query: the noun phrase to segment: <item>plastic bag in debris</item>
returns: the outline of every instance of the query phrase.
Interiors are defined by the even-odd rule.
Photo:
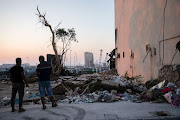
[[[108,94],[109,93],[106,89],[105,91],[104,89],[103,94]]]
[[[94,101],[97,101],[99,97],[99,95],[94,92],[92,94],[94,98]]]
[[[121,81],[119,81],[120,85],[120,86],[125,87],[126,87],[126,83]]]
[[[113,100],[113,96],[110,94],[105,94],[101,100],[103,102],[107,102]]]
[[[112,80],[113,82],[117,82],[121,85],[119,86],[125,87],[129,84],[126,80],[126,78],[118,76],[116,78],[115,76]]]
[[[169,92],[165,94],[164,97],[170,104],[172,101],[171,96],[172,98],[172,92]]]
[[[4,101],[9,101],[11,99],[7,97],[5,97],[1,100]]]
[[[126,92],[124,93],[124,97],[121,98],[122,100],[127,101],[131,99],[133,97]]]
[[[149,89],[142,97],[147,100],[150,101],[152,100],[153,96],[153,94],[152,89]]]
[[[175,107],[176,107],[180,106],[180,97],[177,97],[173,99],[171,105]]]
[[[25,90],[27,95],[29,92],[29,87],[25,87],[27,88]]]
[[[106,102],[110,101],[114,99],[114,96],[106,90],[102,91],[98,91],[98,94],[99,96],[97,100],[99,102]]]
[[[177,87],[174,83],[170,82],[167,84],[167,87],[175,87],[176,88]]]
[[[27,97],[30,98],[28,99],[33,98],[39,97],[37,94],[33,94]]]
[[[147,91],[147,88],[141,85],[142,86],[134,86],[133,88],[136,92],[140,92]]]
[[[111,93],[112,95],[116,95],[117,94],[117,90],[113,90],[115,89],[111,90]]]
[[[111,80],[114,82],[119,82],[120,80],[120,78],[119,77],[115,77]]]
[[[126,101],[130,100],[126,97],[122,97],[121,100]]]
[[[114,76],[116,77],[113,77],[112,81],[117,82],[122,81],[126,81],[127,79],[123,77],[118,76]]]
[[[5,104],[5,106],[10,104],[11,102],[11,98],[5,97],[1,100],[1,102],[4,106]]]
[[[179,87],[176,91],[176,93],[180,98],[180,89]]]
[[[130,98],[131,98],[131,94],[130,96],[126,91],[124,94],[125,97]]]

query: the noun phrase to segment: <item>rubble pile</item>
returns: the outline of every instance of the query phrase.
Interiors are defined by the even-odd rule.
[[[100,74],[107,75],[117,75],[118,76],[117,70],[116,69],[112,69],[108,71],[104,71]]]
[[[112,70],[99,74],[95,73],[95,74],[88,75],[74,76],[60,76],[53,79],[52,83],[54,87],[53,88],[53,93],[55,97],[56,100],[58,100],[63,103],[74,103],[78,104],[83,103],[106,102],[123,101],[129,101],[138,103],[145,102],[152,102],[157,103],[168,102],[173,106],[175,107],[180,106],[180,90],[179,86],[173,83],[166,80],[161,81],[159,80],[155,80],[149,81],[144,84],[142,82],[142,78],[141,76],[137,76],[132,78],[120,76],[118,76],[116,70]],[[39,104],[40,98],[38,94],[29,94],[28,99],[24,102],[29,102],[33,101],[35,104]],[[10,98],[5,98],[1,99],[1,104],[5,105],[9,104]],[[48,98],[47,101],[48,103]]]
[[[29,79],[27,79],[28,84],[29,83],[33,83],[38,82],[38,77],[34,76],[30,76],[32,77],[29,77]]]
[[[172,82],[176,84],[178,86],[180,86],[180,65],[164,65],[159,71],[159,81],[163,81],[164,80],[169,81],[165,84],[167,85],[168,82]]]
[[[111,71],[108,71],[100,74],[96,74],[85,76],[81,76],[77,78],[73,77],[66,79],[63,78],[61,83],[53,89],[54,93],[57,95],[61,95],[65,94],[66,98],[60,101],[64,103],[78,103],[76,104],[83,103],[104,102],[125,101],[130,101],[138,103],[145,102],[151,102],[158,103],[167,102],[166,98],[164,97],[165,93],[164,94],[163,90],[169,87],[163,85],[168,82],[164,80],[163,82],[164,84],[160,86],[162,87],[157,87],[158,84],[163,84],[158,80],[150,81],[145,84],[142,83],[142,78],[143,77],[139,76],[132,78],[128,78],[115,74],[115,70]],[[179,98],[177,98],[175,104],[176,102],[175,106],[179,106]],[[176,88],[175,91],[179,91],[179,88]],[[60,81],[61,77],[60,79],[57,81]]]
[[[110,102],[120,100],[129,100],[135,102],[139,101],[141,97],[141,93],[142,93],[147,90],[146,87],[143,86],[141,82],[137,82],[139,78],[137,77],[128,80],[124,77],[115,75],[113,69],[113,73],[112,71],[101,74],[96,74],[85,76],[81,76],[77,78],[75,77],[63,77],[65,78],[60,77],[58,81],[61,81],[60,84],[53,88],[53,93],[56,95],[66,95],[66,99],[62,100],[61,101],[61,102],[70,103],[83,103],[102,102]]]

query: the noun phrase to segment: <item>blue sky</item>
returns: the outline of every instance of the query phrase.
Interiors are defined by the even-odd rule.
[[[53,50],[51,46],[47,47],[50,43],[50,39],[51,35],[49,28],[44,27],[41,23],[38,23],[39,20],[37,14],[36,16],[37,10],[37,4],[41,13],[46,13],[46,18],[53,28],[61,21],[62,21],[60,28],[75,28],[77,36],[78,43],[72,43],[71,47],[72,53],[71,51],[72,59],[76,52],[78,64],[84,64],[84,52],[92,52],[94,55],[94,62],[99,61],[100,49],[103,49],[103,54],[102,58],[105,59],[105,54],[111,52],[115,45],[114,44],[114,0],[50,0],[0,0],[0,17],[1,15],[0,24],[0,64],[7,63],[14,63],[15,57],[21,57],[24,63],[27,62],[27,56],[29,63],[34,64],[38,63],[38,56],[40,55],[53,54]],[[62,47],[61,41],[57,43],[59,50],[59,52]],[[68,51],[67,56],[67,64],[70,62],[69,58],[70,54]]]

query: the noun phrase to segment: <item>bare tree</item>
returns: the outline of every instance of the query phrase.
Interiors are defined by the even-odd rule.
[[[58,67],[58,74],[62,73],[61,72],[61,64],[59,56],[57,51],[55,39],[55,33],[51,26],[47,21],[45,17],[46,14],[44,14],[42,15],[39,10],[37,5],[37,8],[38,14],[37,14],[39,18],[41,23],[47,27],[49,27],[50,30],[52,34],[52,44],[54,52],[55,52],[56,60]]]

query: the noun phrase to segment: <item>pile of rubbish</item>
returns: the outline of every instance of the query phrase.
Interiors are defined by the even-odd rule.
[[[138,103],[145,102],[152,102],[156,103],[169,102],[172,106],[176,107],[180,106],[180,88],[177,87],[173,82],[169,82],[165,80],[161,82],[157,80],[149,81],[145,84],[142,83],[142,78],[141,76],[137,76],[133,78],[128,77],[128,75],[122,76],[118,76],[116,70],[110,70],[112,71],[107,71],[100,74],[82,75],[77,77],[75,76],[61,76],[57,78],[52,83],[57,85],[53,88],[53,93],[56,99],[63,103],[72,103],[79,104],[83,103],[106,102],[125,101],[129,101]],[[34,103],[36,104],[40,103],[40,96],[37,94],[28,94],[28,99],[24,102],[28,102],[35,101]],[[1,101],[1,105],[9,105],[10,103],[10,98],[9,98],[4,97]]]
[[[173,101],[169,102],[174,106],[179,106],[180,104],[179,88],[177,87],[171,82],[169,82],[167,86],[164,86],[158,87],[159,83],[154,85],[153,87],[148,88],[145,86],[147,85],[142,83],[141,76],[139,76],[132,78],[128,78],[121,76],[119,76],[114,73],[110,72],[105,72],[107,73],[89,75],[77,78],[72,77],[72,78],[57,80],[62,82],[53,89],[53,93],[57,95],[66,95],[65,99],[60,100],[60,102],[65,103],[74,103],[78,104],[83,103],[106,102],[123,101],[129,101],[138,103],[145,102],[150,102],[159,103],[166,102],[168,101],[166,95],[172,92],[172,94],[171,96],[175,96],[177,97],[175,99],[172,97]],[[163,90],[166,89],[172,84],[175,86],[174,89],[171,88],[166,94]],[[171,91],[175,91],[177,92],[173,92]]]
[[[6,97],[3,98],[0,102],[0,106],[5,106],[10,105],[11,102],[10,101],[11,98],[10,98],[6,96]]]
[[[124,101],[129,101],[138,102],[139,100],[138,96],[132,95],[131,95],[126,92],[123,94],[117,94],[117,90],[112,90],[111,93],[106,90],[102,91],[99,91],[87,94],[72,96],[67,96],[67,98],[62,100],[60,100],[60,102],[65,103],[74,103],[78,104],[83,103],[87,103],[102,102],[113,102],[121,100]]]
[[[174,83],[170,82],[167,84],[167,88],[166,88],[161,91],[165,94],[163,95],[166,100],[173,106],[176,107],[180,106],[180,88],[177,88],[177,87]]]

